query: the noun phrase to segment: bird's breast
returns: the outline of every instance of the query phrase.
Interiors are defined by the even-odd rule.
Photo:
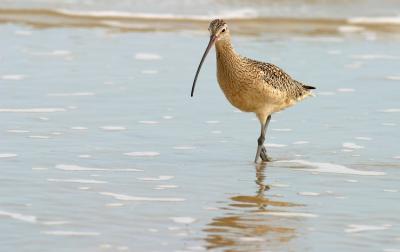
[[[230,103],[235,107],[243,111],[248,112],[255,112],[261,107],[265,105],[265,101],[263,98],[259,89],[260,85],[257,80],[248,69],[240,64],[240,62],[236,62],[236,66],[234,61],[228,62],[225,60],[217,57],[217,77],[219,85],[224,94]]]

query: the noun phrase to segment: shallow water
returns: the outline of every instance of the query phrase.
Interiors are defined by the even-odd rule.
[[[398,37],[389,33],[371,32],[344,32],[314,35],[269,33],[255,36],[234,36],[234,43],[238,51],[244,55],[277,64],[298,80],[317,86],[316,96],[273,116],[268,133],[267,146],[274,162],[264,165],[254,165],[252,161],[260,126],[253,115],[238,112],[227,103],[216,82],[214,54],[210,55],[201,73],[194,98],[189,97],[193,75],[207,40],[206,34],[182,31],[149,33],[133,32],[121,33],[101,28],[67,28],[39,29],[21,24],[6,24],[0,25],[0,60],[2,64],[0,75],[0,156],[1,170],[0,211],[1,251],[49,251],[243,251],[400,251],[399,207],[400,151],[399,145],[400,105],[398,98],[400,91],[400,54]]]

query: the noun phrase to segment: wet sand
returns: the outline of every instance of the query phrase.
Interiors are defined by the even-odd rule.
[[[396,251],[400,250],[399,207],[400,150],[399,146],[400,104],[398,98],[400,91],[400,53],[398,35],[369,27],[359,30],[334,26],[335,33],[294,33],[259,32],[255,35],[240,33],[240,24],[233,28],[234,43],[241,54],[277,64],[297,79],[316,86],[316,97],[273,116],[266,142],[274,162],[263,165],[252,164],[259,125],[253,115],[238,112],[227,103],[215,80],[215,54],[210,55],[202,71],[194,99],[189,94],[194,72],[207,41],[206,20],[197,24],[205,31],[183,29],[154,32],[122,32],[102,27],[55,27],[48,29],[39,29],[28,22],[4,23],[0,26],[0,38],[2,68],[0,74],[0,155],[2,188],[0,192],[1,250],[48,251],[287,251]]]

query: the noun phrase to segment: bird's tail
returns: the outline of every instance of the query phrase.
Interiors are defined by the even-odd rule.
[[[317,89],[315,87],[306,85],[302,85],[303,87],[304,88],[308,90],[315,89]]]

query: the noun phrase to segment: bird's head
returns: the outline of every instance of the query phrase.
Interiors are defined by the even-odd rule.
[[[212,47],[217,41],[223,41],[229,39],[229,34],[228,27],[224,20],[220,19],[214,19],[216,20],[212,20],[210,24],[208,29],[210,33],[210,39],[207,47],[203,55],[197,70],[193,83],[191,92],[191,96],[193,97],[195,85],[201,68],[204,60]]]
[[[221,19],[216,19],[212,21],[211,22],[208,29],[211,37],[215,36],[216,37],[216,41],[223,40],[229,38],[229,32],[228,27],[225,21]]]

